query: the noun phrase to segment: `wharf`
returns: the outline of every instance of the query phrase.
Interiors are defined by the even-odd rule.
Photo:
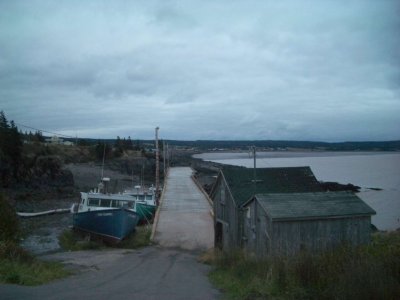
[[[191,177],[193,170],[188,167],[174,167],[169,169],[164,190],[162,194],[160,207],[156,217],[153,233],[153,241],[164,247],[177,248],[188,250],[206,250],[213,247],[214,237],[213,219],[210,213],[211,206],[203,193],[195,183]]]

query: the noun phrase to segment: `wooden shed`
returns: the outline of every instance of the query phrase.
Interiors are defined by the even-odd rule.
[[[230,250],[242,247],[243,225],[243,219],[241,205],[257,193],[280,193],[303,192],[321,192],[322,188],[309,167],[266,168],[256,168],[256,177],[254,177],[254,169],[240,167],[228,166],[220,170],[216,181],[211,192],[211,197],[213,201],[215,234],[215,246],[225,250]]]
[[[352,192],[319,192],[312,193],[258,194],[244,204],[244,240],[243,247],[247,252],[252,253],[259,257],[274,255],[294,255],[303,249],[313,253],[331,249],[344,243],[355,245],[370,243],[371,215],[377,213]]]

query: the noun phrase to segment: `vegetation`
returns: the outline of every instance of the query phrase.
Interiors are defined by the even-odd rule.
[[[135,232],[134,232],[120,243],[116,245],[117,248],[130,249],[136,249],[148,246],[152,243],[150,242],[151,230],[151,226],[144,225],[142,226],[137,226]]]
[[[0,241],[0,283],[8,283],[24,285],[39,285],[57,279],[62,278],[70,274],[65,270],[62,264],[54,262],[44,262],[37,259],[21,248],[15,242],[9,241]]]
[[[100,241],[94,241],[80,235],[70,229],[66,229],[59,237],[59,243],[62,249],[65,250],[70,251],[93,250],[98,250],[103,248],[106,246]]]
[[[19,231],[19,225],[17,216],[13,208],[2,194],[0,194],[0,241],[15,241],[18,239]]]
[[[0,194],[0,282],[27,285],[35,285],[44,283],[68,275],[61,264],[57,263],[52,263],[39,261],[26,251],[20,247],[17,243],[19,232],[18,220],[14,211],[2,194]]]
[[[375,234],[371,245],[355,248],[343,247],[334,251],[313,256],[306,253],[290,258],[282,258],[268,259],[260,261],[247,257],[240,252],[223,255],[219,252],[209,261],[216,267],[210,274],[211,281],[217,286],[226,292],[227,298],[234,299],[365,299],[400,299],[400,231],[392,233],[383,233]]]
[[[2,186],[6,186],[15,179],[17,179],[21,161],[20,159],[22,151],[22,141],[20,136],[18,130],[13,121],[9,123],[3,111],[0,111],[0,175],[0,181],[2,184]]]
[[[78,233],[71,230],[66,230],[60,235],[59,240],[60,246],[65,250],[73,251],[88,250],[100,250],[106,248],[107,245],[101,240],[97,239],[92,240],[86,236]],[[143,247],[150,245],[151,227],[145,226],[137,226],[135,232],[134,232],[120,243],[112,246],[112,247],[126,249],[135,249]]]

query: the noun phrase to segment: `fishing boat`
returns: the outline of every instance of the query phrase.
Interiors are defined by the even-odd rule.
[[[127,195],[133,197],[136,202],[136,212],[139,216],[141,222],[150,222],[154,215],[156,210],[156,194],[155,189],[152,185],[149,189],[141,185],[137,185],[132,189],[125,190],[122,195]]]
[[[103,239],[112,243],[118,243],[135,230],[136,225],[139,221],[140,217],[136,211],[137,207],[136,199],[132,196],[125,194],[108,194],[106,188],[109,178],[103,178],[97,189],[88,193],[81,192],[81,202],[72,206],[71,211],[73,214],[73,227],[75,229],[99,236]]]

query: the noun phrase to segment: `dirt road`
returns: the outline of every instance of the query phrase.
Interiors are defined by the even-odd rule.
[[[122,299],[219,299],[219,292],[210,285],[207,276],[209,267],[196,261],[196,255],[192,253],[156,247],[148,247],[138,250],[124,250],[86,251],[70,253],[61,253],[45,256],[44,259],[63,261],[69,268],[82,270],[82,274],[76,275],[48,284],[36,287],[26,287],[11,285],[0,285],[0,296],[1,300],[16,299],[36,299],[40,300],[53,299],[61,300],[74,299],[104,299],[109,300]]]

